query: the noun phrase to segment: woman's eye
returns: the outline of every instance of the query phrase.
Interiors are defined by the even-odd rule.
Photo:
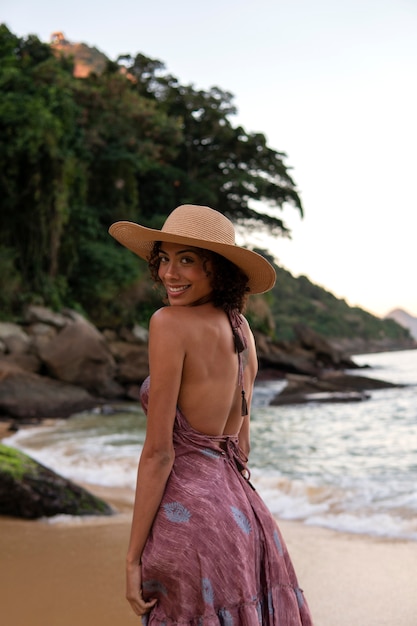
[[[182,257],[181,259],[181,263],[184,264],[189,264],[194,262],[194,259],[190,257]]]
[[[161,255],[160,257],[159,255],[159,262],[162,263],[166,263],[168,260],[169,259],[165,256]]]

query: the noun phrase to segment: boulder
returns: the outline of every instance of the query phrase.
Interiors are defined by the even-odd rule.
[[[126,342],[119,341],[109,343],[109,348],[117,363],[117,372],[116,376],[118,381],[123,384],[140,383],[148,376],[149,372],[148,351],[146,345],[132,344]]]
[[[103,335],[91,324],[80,316],[65,326],[57,336],[44,345],[39,347],[39,354],[47,369],[49,374],[56,379],[82,387],[93,393],[107,398],[118,397],[121,392],[120,387],[115,383],[114,378],[116,370],[116,364]]]
[[[304,348],[314,353],[316,362],[323,367],[328,367],[344,369],[349,368],[355,368],[356,366],[351,359],[347,357],[333,346],[329,341],[309,327],[302,324],[296,324],[294,327],[295,334],[300,345]]]
[[[0,322],[0,339],[3,340],[9,336],[18,335],[22,336],[23,338],[27,335],[22,328],[17,324],[10,322]]]
[[[39,323],[54,327],[57,329],[61,329],[65,327],[71,318],[68,314],[56,313],[46,307],[34,305],[30,305],[26,311],[26,322],[29,324],[34,324]]]
[[[63,417],[68,416],[78,411],[89,409],[97,405],[97,400],[83,388],[61,382],[23,370],[15,363],[7,361],[3,357],[0,361],[0,414],[20,418]]]
[[[137,343],[146,345],[148,341],[149,335],[148,330],[138,325],[134,325],[132,329],[125,328],[121,329],[119,334],[120,338],[128,342],[133,343]]]
[[[30,345],[30,339],[25,331],[17,324],[6,322],[0,322],[0,340],[5,348],[5,352],[20,354],[28,352]]]
[[[364,376],[350,375],[340,372],[327,372],[319,377],[315,377],[289,374],[286,376],[287,384],[280,393],[273,398],[270,403],[272,405],[300,404],[308,402],[347,402],[367,400],[370,397],[368,391],[378,389],[390,388],[400,386],[389,382]]]
[[[126,387],[126,392],[125,390],[126,398],[133,401],[140,402],[141,398],[140,394],[141,386],[139,385],[131,385]]]
[[[259,363],[261,369],[275,369],[284,372],[290,372],[314,376],[318,374],[319,370],[315,362],[314,355],[304,350],[295,347],[289,352],[281,349],[277,346],[273,346],[268,353],[259,355]]]
[[[29,336],[33,337],[40,336],[46,336],[50,339],[56,336],[59,330],[54,326],[46,323],[41,322],[37,322],[28,325],[25,327],[27,332]]]
[[[0,372],[4,368],[8,366],[8,364],[13,364],[17,366],[21,369],[29,372],[38,373],[41,368],[41,361],[36,355],[32,353],[27,353],[21,354],[10,354],[0,355],[0,361],[2,365],[0,365]]]
[[[23,334],[17,335],[12,335],[3,339],[7,352],[11,354],[22,355],[27,354],[30,349],[30,340],[28,336]]]
[[[293,341],[281,341],[275,342],[258,332],[254,332],[256,343],[260,370],[275,370],[279,372],[290,373],[313,376],[319,376],[327,369],[354,369],[358,367],[356,363],[346,356],[323,337],[307,326],[299,324],[293,328],[297,339]]]
[[[27,519],[34,519],[61,514],[84,516],[89,515],[110,515],[115,513],[109,505],[83,488],[64,478],[20,451],[0,443],[0,514],[10,516]]]

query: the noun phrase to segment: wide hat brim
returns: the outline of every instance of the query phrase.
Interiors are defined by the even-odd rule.
[[[252,294],[264,293],[274,286],[276,279],[276,273],[272,265],[260,254],[234,244],[234,230],[230,221],[220,213],[208,207],[202,207],[194,205],[183,205],[173,211],[167,219],[162,230],[145,227],[131,221],[119,221],[110,226],[109,233],[121,244],[143,259],[148,260],[155,241],[183,244],[216,252],[231,261],[243,271],[248,278],[248,288]]]

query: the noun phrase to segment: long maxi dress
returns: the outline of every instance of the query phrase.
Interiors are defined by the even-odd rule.
[[[302,591],[299,587],[294,569],[277,524],[259,495],[241,472],[246,460],[239,446],[237,436],[209,436],[193,429],[181,411],[177,408],[173,432],[175,459],[162,500],[142,555],[143,594],[145,598],[158,597],[158,603],[143,621],[149,626],[312,626],[310,612]],[[149,389],[148,378],[142,386],[142,404],[146,412]]]

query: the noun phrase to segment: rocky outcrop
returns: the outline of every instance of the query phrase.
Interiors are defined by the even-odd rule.
[[[26,419],[45,417],[66,417],[78,411],[93,408],[97,403],[97,399],[86,390],[81,387],[64,383],[26,370],[12,362],[0,359],[0,413],[7,416]]]
[[[103,396],[107,398],[120,397],[123,393],[123,389],[115,382],[116,364],[104,336],[91,324],[79,315],[73,314],[71,320],[64,326],[62,330],[48,341],[38,346],[38,355],[51,377],[70,384],[81,386],[90,392],[98,396]]]
[[[334,371],[324,373],[319,377],[315,377],[292,374],[288,374],[286,377],[287,384],[280,393],[275,396],[269,404],[273,405],[302,404],[310,402],[354,402],[366,400],[370,397],[368,392],[372,390],[396,387],[399,386],[386,381],[373,379],[366,376],[350,375],[340,372]]]
[[[369,377],[346,374],[345,371],[358,369],[358,365],[334,343],[327,340],[308,327],[298,324],[293,328],[297,339],[293,342],[283,342],[273,343],[263,336],[257,336],[257,349],[261,367],[260,378],[265,377],[262,371],[271,370],[276,374],[280,373],[286,380],[286,384],[282,391],[271,401],[271,405],[296,404],[311,402],[354,402],[368,400],[370,390],[399,386],[386,381],[373,379]]]
[[[138,400],[140,385],[148,374],[147,330],[138,326],[132,328],[106,329],[101,332],[79,314],[71,310],[56,313],[39,306],[30,306],[23,324],[0,323],[0,416],[15,418],[20,421],[46,417],[62,417],[114,400]],[[259,378],[288,377],[287,391],[280,396],[278,403],[294,401],[295,384],[305,384],[303,377],[308,377],[312,393],[321,394],[323,402],[326,394],[333,393],[333,399],[344,390],[346,399],[363,399],[362,390],[351,389],[352,377],[339,377],[337,390],[329,388],[328,372],[340,372],[358,367],[354,361],[335,345],[305,326],[296,325],[296,340],[291,342],[275,342],[259,332],[255,334],[260,369]],[[297,393],[298,398],[308,392],[301,388]]]
[[[140,384],[148,374],[147,339],[147,330],[139,327],[101,332],[77,312],[70,310],[55,313],[45,307],[31,306],[27,311],[24,324],[0,323],[0,415],[21,419],[31,419],[45,417],[65,417],[77,411],[88,409],[109,400],[138,399]]]
[[[89,515],[110,515],[115,513],[109,505],[83,488],[60,476],[23,453],[0,443],[0,515],[4,515],[27,519],[34,519],[61,514],[84,516]]]
[[[73,61],[74,65],[73,73],[75,77],[84,78],[88,76],[92,73],[99,75],[103,73],[108,62],[108,58],[100,51],[97,48],[88,46],[82,43],[72,43],[67,40],[62,32],[58,31],[51,34],[51,48],[57,56],[62,55],[66,57],[70,57]]]
[[[325,369],[354,369],[358,366],[352,359],[336,348],[324,338],[308,327],[298,324],[293,328],[297,339],[292,342],[273,342],[262,334],[255,333],[259,363],[261,369],[272,369],[284,373],[292,373],[313,376],[319,376]]]

